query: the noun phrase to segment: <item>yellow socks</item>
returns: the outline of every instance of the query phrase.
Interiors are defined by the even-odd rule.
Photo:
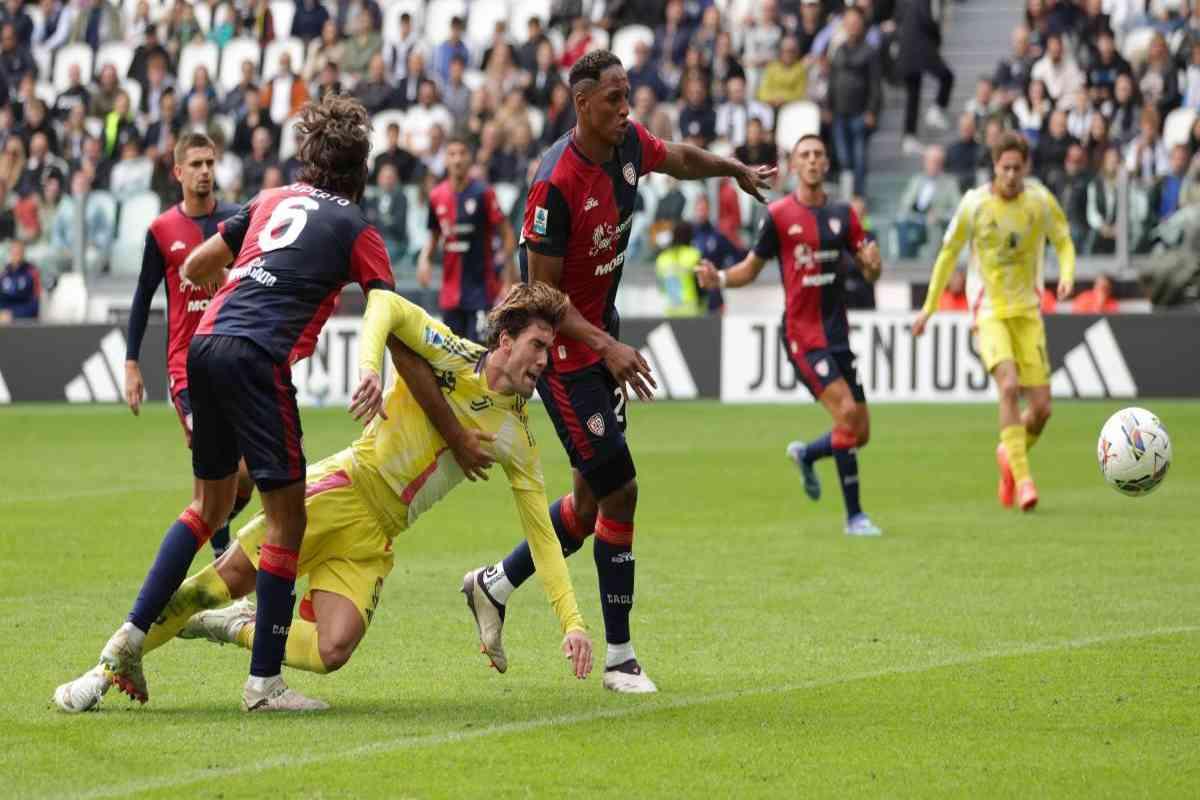
[[[284,664],[292,668],[322,674],[329,672],[319,655],[318,634],[316,624],[303,619],[293,618],[286,643]],[[237,643],[243,648],[252,649],[255,629],[255,624],[249,623],[241,628],[236,635]]]
[[[1031,477],[1026,448],[1027,434],[1025,428],[1021,425],[1014,425],[1003,428],[1000,433],[1001,441],[1005,448],[1009,464],[1015,480],[1018,484]]]
[[[221,607],[231,601],[229,590],[212,565],[208,565],[200,572],[184,581],[168,602],[160,622],[156,622],[147,633],[142,652],[149,652],[175,637],[193,615],[203,610]]]

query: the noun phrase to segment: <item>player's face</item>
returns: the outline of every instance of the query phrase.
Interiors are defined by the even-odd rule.
[[[1000,158],[994,162],[995,184],[998,194],[1005,199],[1015,198],[1023,190],[1023,179],[1026,167],[1025,160],[1017,150],[1008,150],[1001,154]]]
[[[214,151],[210,148],[190,148],[186,152],[183,162],[175,166],[174,171],[183,188],[185,194],[203,199],[212,194],[215,159]]]
[[[554,341],[555,333],[551,326],[540,320],[534,320],[515,339],[511,339],[511,350],[506,366],[506,373],[515,390],[526,399],[532,396],[538,379],[548,363],[550,349]]]
[[[605,70],[598,84],[583,96],[578,103],[577,108],[580,126],[610,145],[617,146],[623,141],[628,126],[630,85],[623,67],[615,65]]]
[[[469,172],[471,165],[471,152],[465,144],[453,143],[446,148],[445,161],[448,174],[451,179],[457,181],[465,177]]]
[[[811,189],[816,189],[821,186],[829,166],[824,144],[819,139],[809,138],[799,143],[793,150],[791,168],[805,186]]]

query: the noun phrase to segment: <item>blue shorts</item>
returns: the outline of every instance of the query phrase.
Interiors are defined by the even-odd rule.
[[[182,389],[172,397],[172,402],[184,432],[186,445],[190,450],[192,446],[192,434],[193,414],[191,405],[190,396],[188,389]]]
[[[829,385],[840,378],[845,380],[855,401],[861,404],[866,402],[865,392],[859,380],[855,364],[856,357],[849,347],[826,348],[792,353],[786,337],[783,337],[783,343],[798,380],[804,383],[815,398],[819,398]]]
[[[194,476],[204,480],[215,480],[227,477],[237,471],[239,460],[244,457],[251,475],[260,491],[272,491],[305,479],[306,463],[302,448],[302,430],[289,366],[276,364],[264,350],[248,339],[233,336],[207,335],[194,337],[190,345],[187,364],[189,391],[192,409],[192,451]]]
[[[614,377],[601,362],[567,373],[558,373],[549,365],[543,372],[536,387],[573,466],[581,473],[597,499],[602,499],[634,479],[636,472],[625,438],[626,420],[626,398]]]
[[[480,312],[472,309],[442,309],[442,318],[445,325],[457,336],[478,343],[482,343],[480,327],[478,323]]]

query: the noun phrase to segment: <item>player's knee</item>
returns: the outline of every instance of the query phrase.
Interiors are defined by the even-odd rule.
[[[347,664],[358,643],[349,637],[331,636],[320,637],[318,644],[318,650],[322,663],[329,672],[335,671]]]
[[[1052,408],[1050,402],[1038,403],[1034,408],[1034,423],[1036,428],[1039,432],[1047,423],[1052,414]]]
[[[631,519],[636,509],[638,492],[636,479],[632,479],[605,497],[601,503],[606,516]]]
[[[997,377],[997,391],[1001,400],[1007,402],[1016,402],[1019,400],[1020,390],[1017,376],[1005,374]]]
[[[577,494],[573,497],[573,507],[577,530],[583,532],[583,536],[590,534],[594,529],[599,510],[598,505],[592,496],[582,497]]]

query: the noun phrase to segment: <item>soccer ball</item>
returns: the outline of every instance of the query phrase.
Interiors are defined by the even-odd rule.
[[[1098,460],[1103,477],[1114,489],[1123,494],[1136,497],[1149,494],[1160,484],[1166,475],[1172,459],[1172,447],[1167,431],[1155,415],[1142,408],[1130,407],[1118,411],[1109,418],[1103,427],[1098,442]]]

